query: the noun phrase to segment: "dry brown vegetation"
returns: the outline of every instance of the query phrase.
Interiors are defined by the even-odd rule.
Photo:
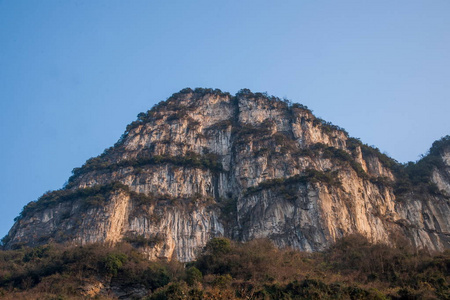
[[[0,296],[5,299],[117,299],[119,295],[137,299],[450,299],[449,279],[450,251],[432,254],[426,251],[416,251],[401,242],[394,248],[382,244],[372,245],[363,236],[355,235],[344,238],[324,252],[308,253],[288,249],[278,250],[269,240],[256,240],[246,243],[236,243],[224,238],[212,239],[199,255],[197,261],[185,264],[174,261],[149,261],[128,243],[109,246],[97,244],[81,247],[51,245],[0,252]]]

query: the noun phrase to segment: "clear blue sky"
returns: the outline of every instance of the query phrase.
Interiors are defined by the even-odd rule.
[[[184,87],[211,87],[234,93],[243,88],[264,92],[305,104],[319,117],[343,127],[353,136],[361,138],[363,142],[376,146],[401,162],[414,161],[431,146],[432,141],[450,133],[450,0],[362,1],[241,1],[111,1],[49,1],[0,0],[0,191],[0,236],[4,236],[25,204],[36,199],[46,191],[61,188],[73,169],[114,144],[135,116]]]

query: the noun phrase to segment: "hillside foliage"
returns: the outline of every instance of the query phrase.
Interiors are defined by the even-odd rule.
[[[135,299],[346,299],[450,299],[450,252],[432,254],[426,251],[415,251],[400,240],[396,248],[381,244],[370,244],[363,236],[353,235],[340,240],[324,252],[308,253],[288,249],[278,250],[269,240],[256,240],[246,243],[234,242],[224,238],[213,238],[199,254],[197,261],[185,264],[174,261],[150,261],[126,242],[111,246],[96,244],[79,247],[72,247],[53,244],[0,252],[0,295],[5,299],[75,299],[95,297],[95,299],[118,299],[112,291],[129,291]],[[88,288],[100,284],[104,287],[103,292]]]

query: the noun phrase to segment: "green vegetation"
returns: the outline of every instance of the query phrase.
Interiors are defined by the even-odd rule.
[[[248,142],[248,138],[258,136],[256,137],[261,138],[271,134],[271,132],[269,128],[265,126],[261,126],[257,127],[251,124],[241,124],[241,126],[237,127],[233,127],[232,132],[233,134],[237,135],[238,139],[240,139],[240,143],[246,143]]]
[[[219,89],[199,88],[193,90],[190,88],[185,88],[180,91],[174,94],[165,101],[161,101],[155,105],[149,110],[146,113],[142,112],[137,115],[137,119],[128,125],[127,126],[125,131],[115,146],[121,145],[125,139],[129,132],[141,125],[152,121],[161,118],[162,116],[160,112],[174,111],[173,115],[169,117],[168,121],[178,120],[186,116],[188,111],[193,107],[183,106],[180,105],[180,99],[184,98],[190,94],[194,94],[194,98],[195,97],[199,99],[209,94],[210,95],[226,97],[233,97],[227,92],[223,92]]]
[[[323,172],[312,169],[307,169],[303,174],[299,174],[286,178],[281,178],[273,179],[261,182],[255,187],[251,187],[247,189],[246,194],[247,195],[253,194],[266,189],[279,190],[283,191],[284,187],[295,184],[301,184],[322,182],[331,186],[335,186],[340,187],[341,183],[338,178],[337,172],[333,171]],[[286,194],[289,195],[289,193]]]
[[[147,237],[143,235],[128,235],[130,236],[126,236],[123,240],[131,244],[136,247],[153,247],[158,244],[162,243],[164,241],[165,237],[160,235],[152,235],[148,237]]]
[[[231,97],[230,93],[226,92],[222,92],[220,89],[202,88],[195,88],[194,91],[194,93],[200,96],[210,95],[226,97],[226,96]]]
[[[272,138],[275,144],[275,145],[280,146],[280,153],[284,154],[287,153],[296,153],[298,150],[298,145],[294,139],[286,132],[277,132],[273,134]]]
[[[183,156],[156,155],[152,156],[143,156],[133,159],[123,160],[114,164],[108,162],[99,157],[91,158],[80,168],[74,168],[72,172],[73,174],[69,179],[69,186],[78,177],[86,173],[97,170],[106,170],[111,171],[133,166],[134,168],[152,165],[170,164],[181,167],[185,167],[200,168],[210,170],[214,172],[219,172],[223,171],[223,167],[219,160],[218,154],[210,153],[203,155],[201,155],[194,152],[188,152]]]
[[[401,164],[384,154],[382,154],[378,148],[364,144],[359,139],[351,138],[347,140],[347,148],[355,152],[356,147],[360,146],[364,159],[371,156],[377,158],[384,166],[392,171],[396,179],[394,183],[385,178],[371,178],[372,182],[390,185],[394,184],[394,191],[399,196],[413,191],[420,193],[439,195],[449,197],[444,192],[439,190],[435,184],[431,180],[432,171],[435,169],[441,169],[445,167],[441,157],[443,151],[450,146],[450,136],[447,135],[439,140],[435,141],[426,155],[416,162],[409,162],[405,164]]]
[[[243,89],[239,90],[235,97],[237,99],[241,97],[242,97],[263,103],[270,105],[273,108],[279,108],[288,110],[291,107],[292,103],[287,99],[283,99],[283,100],[275,96],[271,95],[270,95],[266,92],[260,93],[262,92],[258,92],[254,93],[251,90],[247,89]]]
[[[329,122],[317,117],[316,116],[313,120],[313,125],[316,126],[321,126],[322,131],[323,131],[328,134],[329,134],[334,131],[339,131],[343,132],[346,136],[348,136],[348,132],[343,128],[333,124],[334,123]]]
[[[266,153],[272,155],[276,153],[286,154],[287,153],[294,153],[298,152],[298,145],[289,132],[280,132],[271,133],[275,125],[274,120],[266,120],[256,126],[249,124],[242,124],[238,127],[233,127],[232,133],[236,135],[236,140],[235,142],[237,146],[246,146],[251,141],[256,149],[260,148],[255,153],[255,157]],[[279,152],[274,152],[278,145],[279,147]]]
[[[434,194],[442,194],[434,183],[431,182],[431,177],[433,169],[443,169],[445,166],[441,156],[444,149],[450,149],[450,136],[448,135],[439,140],[435,141],[427,154],[418,161],[416,163],[410,162],[404,165],[404,171],[402,173],[398,172],[400,179],[396,187],[399,193],[409,190],[413,187],[423,192],[428,192]]]
[[[222,131],[226,130],[232,126],[232,120],[222,120],[212,125],[207,128],[206,127],[206,131],[216,130],[220,130]]]
[[[192,286],[197,283],[201,283],[203,279],[203,275],[202,272],[195,267],[191,267],[186,270],[186,282],[191,286]]]
[[[129,187],[119,182],[115,182],[104,185],[97,185],[92,187],[82,188],[74,190],[65,189],[47,192],[36,201],[32,201],[25,206],[18,218],[22,218],[32,213],[43,210],[47,208],[52,207],[59,203],[71,201],[78,199],[83,199],[81,204],[85,207],[100,206],[105,204],[110,195],[120,190],[128,192]]]
[[[364,157],[366,158],[370,156],[376,157],[384,166],[388,168],[395,169],[399,164],[397,161],[384,154],[377,148],[373,146],[370,146],[361,142],[359,139],[355,138],[348,138],[346,142],[348,150],[354,151],[359,146]]]
[[[311,110],[305,105],[298,103],[293,103],[288,98],[281,99],[275,96],[270,95],[266,92],[262,93],[259,92],[255,93],[248,89],[241,89],[236,95],[236,97],[245,97],[256,100],[260,99],[264,99],[270,104],[277,107],[286,109],[288,113],[292,115],[293,113],[301,111],[306,113],[312,114],[312,110]],[[323,126],[324,130],[331,132],[331,130],[340,130],[347,134],[344,129],[329,122],[325,122],[325,121],[319,118],[315,118],[315,126],[319,125],[319,124]]]
[[[303,149],[299,154],[304,155],[314,156],[316,152],[320,152],[324,158],[332,158],[349,164],[355,171],[359,177],[366,179],[368,178],[368,174],[364,171],[362,167],[350,154],[343,150],[330,146],[320,143],[316,143],[307,149]]]
[[[24,248],[12,251],[0,251],[0,297],[7,299],[81,299],[83,287],[100,281],[115,290],[141,289],[145,293],[137,299],[329,299],[450,299],[450,252],[432,254],[428,252],[414,250],[401,240],[395,248],[380,244],[370,244],[363,236],[353,235],[340,240],[324,252],[308,253],[288,249],[278,250],[269,240],[256,240],[246,243],[236,243],[224,238],[213,238],[199,255],[196,261],[184,264],[173,261],[149,261],[126,242],[112,247],[96,244],[80,247],[67,247],[59,245],[47,245],[35,248]],[[112,294],[97,294],[97,299],[115,299]]]
[[[112,276],[117,276],[118,273],[120,269],[122,269],[123,265],[127,260],[128,258],[126,254],[122,253],[110,253],[104,257],[100,263],[104,272],[109,275]]]
[[[13,296],[22,299],[78,299],[82,298],[80,287],[101,281],[108,284],[114,285],[119,288],[129,286],[143,287],[149,291],[153,291],[168,284],[172,278],[173,274],[182,272],[182,265],[175,263],[150,262],[141,254],[127,243],[112,247],[96,244],[72,248],[59,245],[47,245],[35,248],[24,248],[12,251],[0,251],[0,297],[8,299]],[[106,295],[103,296],[98,295],[97,299],[113,299]]]
[[[231,224],[236,220],[237,210],[237,199],[232,197],[232,195],[231,194],[229,198],[219,198],[219,201],[217,201],[217,204],[220,209],[221,213],[221,220],[229,224]]]
[[[215,202],[211,197],[195,194],[189,197],[181,197],[175,198],[169,195],[161,194],[147,194],[131,191],[129,187],[119,182],[114,182],[103,185],[96,185],[91,187],[74,189],[65,189],[47,192],[36,201],[32,201],[25,206],[16,221],[29,215],[55,206],[62,203],[71,201],[80,200],[81,208],[85,210],[90,208],[101,207],[107,204],[110,198],[114,193],[123,192],[129,195],[135,207],[135,212],[141,210],[141,206],[159,204],[169,204],[174,206],[179,205],[191,205],[196,204],[209,205]],[[70,212],[65,212],[60,219],[68,219],[70,216]],[[8,235],[2,239],[2,245],[8,244]],[[127,240],[131,243],[140,242],[137,240]],[[129,237],[137,239],[140,237]],[[154,217],[157,219],[156,214]]]
[[[312,114],[312,111],[305,105],[303,105],[299,103],[294,103],[291,105],[291,109],[295,111],[296,110],[300,110],[305,111],[311,114]]]
[[[448,135],[436,141],[432,145],[432,146],[426,155],[416,162],[409,162],[405,164],[400,164],[395,161],[391,160],[388,162],[381,160],[385,165],[391,168],[395,175],[396,179],[394,192],[398,195],[414,191],[420,193],[429,193],[434,195],[449,196],[444,192],[439,190],[435,184],[431,181],[431,177],[433,170],[446,168],[441,156],[444,149],[450,149],[450,136]]]

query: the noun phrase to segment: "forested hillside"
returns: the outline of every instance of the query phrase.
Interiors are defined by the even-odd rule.
[[[150,261],[127,242],[108,247],[99,243],[81,247],[67,247],[55,244],[0,252],[0,293],[3,299],[159,299],[442,299],[450,299],[450,251],[433,254],[425,250],[415,251],[400,239],[396,249],[382,244],[372,245],[361,235],[353,235],[342,239],[323,252],[309,253],[289,249],[279,250],[268,240],[262,239],[244,243],[237,243],[224,238],[213,238],[200,253],[197,260],[189,263],[162,260]]]

